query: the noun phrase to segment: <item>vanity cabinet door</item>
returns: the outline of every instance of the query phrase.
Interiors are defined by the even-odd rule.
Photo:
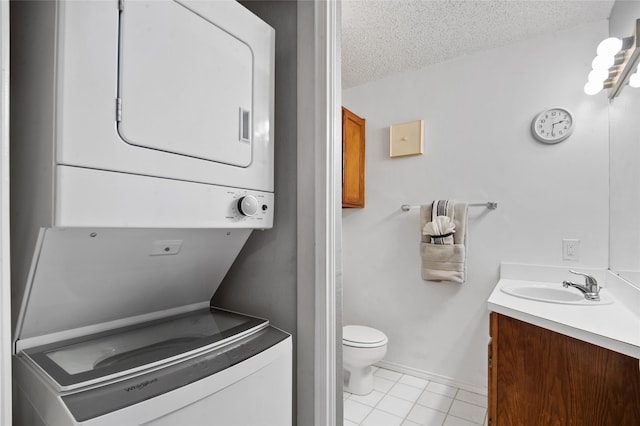
[[[364,176],[365,154],[365,119],[360,117],[343,107],[342,110],[342,133],[343,155],[342,186],[342,207],[364,208],[364,190],[365,180]]]
[[[640,375],[638,371],[638,360],[616,352],[496,313],[491,313],[491,364],[489,382],[489,419],[492,426],[522,425],[593,426],[640,426]]]
[[[496,396],[497,377],[496,370],[494,367],[495,350],[496,346],[494,343],[495,328],[497,325],[497,314],[493,313],[490,316],[490,340],[488,346],[488,410],[487,414],[488,420],[488,424],[495,424],[497,395]]]

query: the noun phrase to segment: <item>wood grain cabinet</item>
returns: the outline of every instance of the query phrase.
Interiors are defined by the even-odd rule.
[[[640,373],[637,359],[500,314],[490,313],[489,375],[489,398],[488,421],[491,426],[523,425],[528,426],[640,426]]]
[[[365,119],[360,117],[343,107],[342,110],[342,135],[343,157],[342,184],[342,207],[364,208],[365,183],[364,167],[365,163]]]

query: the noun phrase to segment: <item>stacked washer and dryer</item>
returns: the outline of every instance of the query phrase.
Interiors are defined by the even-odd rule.
[[[291,337],[262,319],[209,306],[209,301],[253,230],[273,227],[274,197],[273,160],[274,30],[233,0],[78,0],[13,2],[11,6],[11,40],[12,290],[14,318],[14,425],[186,425],[263,426],[291,424],[292,401]]]

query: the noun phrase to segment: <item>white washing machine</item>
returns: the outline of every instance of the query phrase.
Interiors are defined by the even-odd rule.
[[[208,308],[145,323],[29,349],[20,353],[15,368],[19,392],[16,396],[20,404],[15,413],[17,424],[33,426],[74,425],[108,426],[119,425],[167,425],[279,426],[291,424],[291,339],[289,335],[268,325],[268,321]]]
[[[244,240],[220,230],[97,229],[90,232],[84,229],[45,229],[40,234],[31,274],[20,311],[16,335],[14,363],[14,424],[21,426],[56,426],[79,425],[96,426],[159,425],[289,426],[292,421],[292,343],[288,334],[269,325],[269,321],[209,307],[208,300],[233,261]],[[150,255],[159,240],[179,251],[173,255]]]

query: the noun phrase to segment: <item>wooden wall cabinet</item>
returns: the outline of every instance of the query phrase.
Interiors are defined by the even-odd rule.
[[[490,315],[489,373],[489,396],[488,419],[491,426],[523,425],[528,426],[640,426],[640,371],[637,359],[521,321],[493,312]]]
[[[342,207],[360,208],[364,208],[365,178],[364,174],[365,156],[365,119],[360,117],[343,107],[342,110],[342,136],[343,158],[342,183]]]

